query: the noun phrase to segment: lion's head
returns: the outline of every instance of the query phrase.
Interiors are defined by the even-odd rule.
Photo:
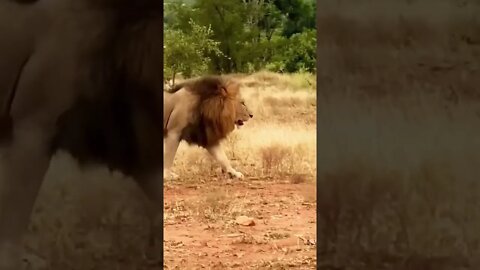
[[[235,105],[236,115],[235,119],[235,123],[237,127],[243,126],[245,122],[246,122],[251,118],[253,118],[253,114],[248,107],[244,99],[240,97],[236,100]]]

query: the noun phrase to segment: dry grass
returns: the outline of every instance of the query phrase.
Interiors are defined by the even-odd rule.
[[[301,91],[314,92],[316,89],[316,76],[312,74],[308,73],[302,73],[282,74],[274,73],[267,71],[261,71],[251,75],[247,77],[243,77],[243,84],[248,87],[258,87],[273,86],[278,89],[285,90],[295,91],[297,92]]]
[[[480,220],[478,210],[480,163],[480,93],[477,88],[479,82],[480,39],[478,13],[480,7],[475,1],[376,1],[347,1],[325,1],[318,19],[320,31],[320,58],[318,108],[319,134],[317,138],[319,149],[318,185],[319,225],[321,229],[318,248],[322,251],[320,269],[343,269],[475,269],[479,268],[480,234],[476,233]]]

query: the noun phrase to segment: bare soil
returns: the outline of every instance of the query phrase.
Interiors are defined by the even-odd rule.
[[[250,179],[238,180],[214,179],[199,185],[197,180],[193,180],[196,184],[191,182],[164,184],[164,269],[316,269],[316,225],[315,194],[315,185],[310,183],[293,184],[289,181],[281,182],[269,180],[254,180]],[[239,225],[235,221],[237,215],[245,215],[254,219],[254,225],[250,226]]]

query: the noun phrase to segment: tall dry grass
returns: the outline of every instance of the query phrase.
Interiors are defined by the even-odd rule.
[[[475,269],[479,268],[480,234],[476,232],[480,221],[479,207],[480,143],[480,92],[477,87],[479,80],[480,36],[478,14],[480,7],[475,1],[400,1],[386,0],[348,1],[323,1],[318,19],[319,39],[318,156],[318,191],[317,198],[320,232],[318,236],[319,248],[322,253],[320,267],[326,269],[331,266],[356,269]]]

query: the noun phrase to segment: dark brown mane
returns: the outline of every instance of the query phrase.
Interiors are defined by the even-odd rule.
[[[189,91],[198,96],[200,100],[197,112],[199,114],[199,118],[197,122],[187,127],[183,133],[181,138],[189,143],[198,145],[204,147],[217,144],[221,140],[225,138],[235,127],[235,103],[237,100],[239,92],[239,88],[238,84],[226,80],[220,76],[207,76],[183,82],[173,89],[176,91],[184,87]]]

